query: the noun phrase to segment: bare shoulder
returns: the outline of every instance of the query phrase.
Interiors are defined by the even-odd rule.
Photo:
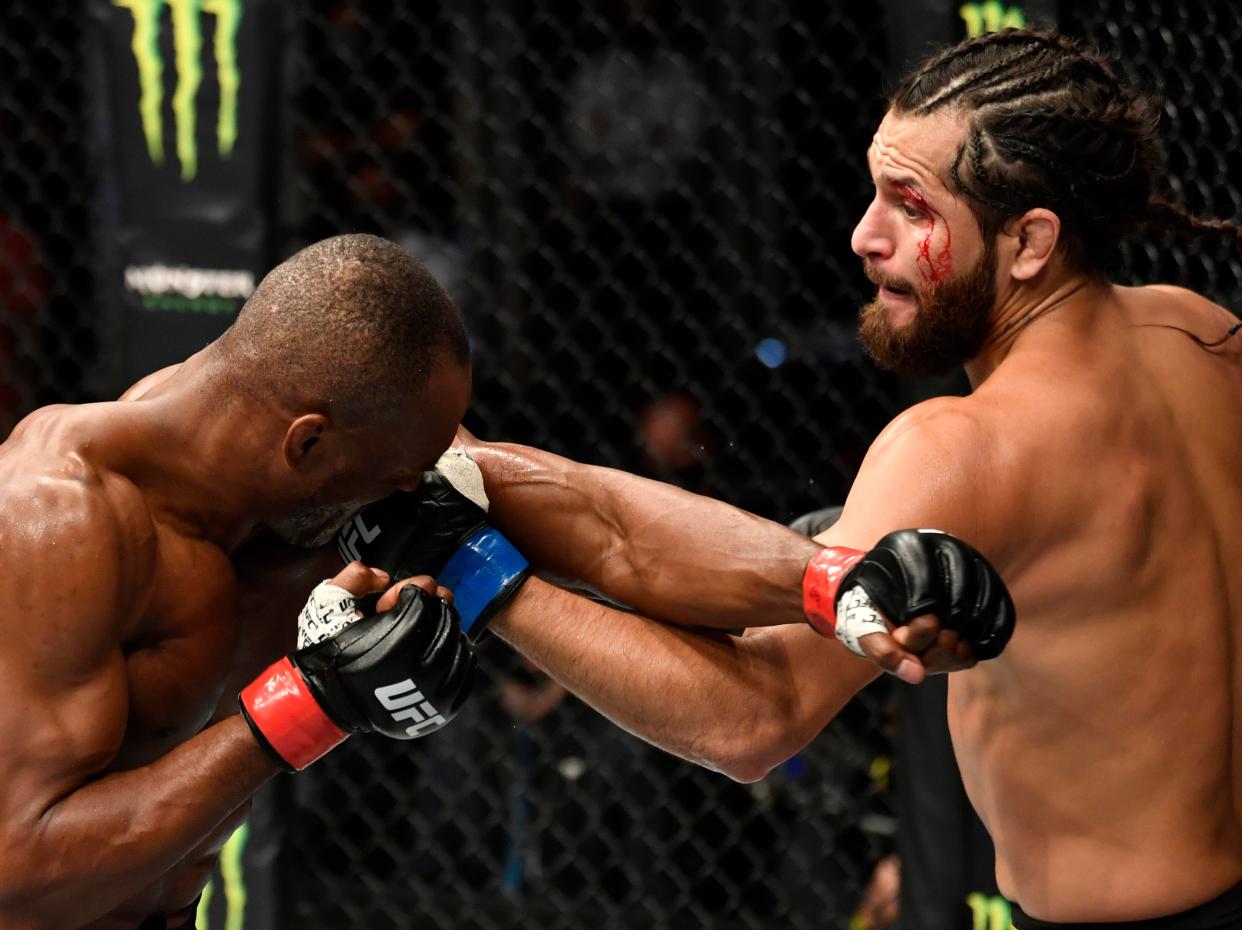
[[[1163,284],[1120,289],[1140,324],[1166,326],[1186,332],[1202,342],[1217,342],[1239,321],[1236,314],[1196,292],[1182,287]]]
[[[0,761],[0,812],[8,830],[21,830],[58,798],[106,768],[122,743],[129,700],[125,661],[121,646],[126,623],[145,594],[154,548],[148,541],[150,520],[140,495],[130,483],[96,468],[85,457],[18,438],[0,446],[0,487],[4,488],[0,519],[0,542],[8,564],[0,580],[0,635],[6,645],[0,657],[0,739],[8,750]]]
[[[928,445],[950,444],[956,447],[963,443],[974,444],[985,440],[990,431],[988,405],[980,403],[976,396],[969,397],[943,396],[924,401],[903,411],[886,426],[872,446],[872,452],[886,454],[896,451],[907,453]]]
[[[4,489],[4,506],[0,510],[0,544],[8,557],[10,569],[0,581],[0,597],[6,606],[0,625],[20,624],[32,616],[41,617],[45,634],[39,641],[51,641],[63,622],[73,627],[83,646],[102,639],[114,643],[120,631],[116,624],[143,594],[143,582],[155,557],[155,531],[141,494],[129,481],[95,468],[82,454],[15,448],[6,443],[0,458],[0,481]]]
[[[985,391],[966,397],[940,397],[925,401],[903,412],[884,429],[869,451],[860,471],[860,477],[877,477],[882,480],[921,483],[938,482],[940,493],[959,487],[961,482],[977,479],[989,467],[1000,433],[998,426],[1001,413]]]
[[[923,402],[900,414],[881,434],[867,453],[848,498],[840,528],[853,539],[850,545],[871,545],[888,531],[908,527],[933,527],[962,536],[980,546],[984,527],[989,524],[987,513],[988,501],[995,497],[1001,444],[1000,413],[985,392],[967,397],[942,397]]]
[[[1158,295],[1164,298],[1186,303],[1202,309],[1213,309],[1217,311],[1224,311],[1221,307],[1199,293],[1184,287],[1168,284],[1152,284],[1139,287],[1125,289],[1132,293],[1146,294],[1154,296]]]

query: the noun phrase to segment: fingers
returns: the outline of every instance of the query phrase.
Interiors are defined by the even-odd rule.
[[[939,637],[943,632],[947,632],[955,638],[958,634],[947,631],[942,631],[939,620],[933,615],[925,614],[915,618],[905,625],[896,629],[893,635],[900,645],[911,652],[918,654],[930,648],[937,643]]]
[[[869,657],[888,672],[911,684],[920,684],[928,674],[937,674],[969,669],[978,663],[969,644],[962,640],[958,631],[943,629],[935,615],[921,615],[888,634],[874,633],[862,637],[859,642]]]
[[[342,569],[331,579],[330,582],[358,597],[380,591],[390,582],[388,573],[380,569],[371,568],[356,560],[351,562]]]
[[[929,674],[937,674],[965,670],[973,667],[979,662],[969,643],[965,642],[954,631],[942,631],[935,645],[920,656]]]
[[[969,644],[963,640],[957,631],[942,628],[938,619],[933,615],[923,615],[894,631],[893,638],[904,648],[917,655],[926,673],[935,674],[963,670],[973,667],[978,662]]]
[[[412,584],[417,586],[427,593],[452,603],[454,598],[453,592],[449,589],[438,584],[435,579],[425,575],[404,578],[383,593],[376,605],[376,612],[383,612],[395,606],[400,592],[403,588]]]
[[[877,632],[862,636],[859,640],[859,644],[870,659],[884,669],[909,684],[920,684],[925,676],[925,670],[919,658],[906,650],[892,634]]]

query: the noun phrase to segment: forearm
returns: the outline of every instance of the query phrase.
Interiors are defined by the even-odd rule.
[[[585,702],[628,731],[669,752],[742,781],[753,781],[806,745],[856,692],[876,677],[876,669],[805,627],[754,631],[744,637],[674,628],[597,604],[532,578],[491,625],[494,631]]]
[[[808,559],[823,547],[784,527],[720,502],[616,470],[583,465],[525,446],[471,442],[468,447],[483,473],[494,521],[538,567],[586,582],[612,598],[662,620],[686,625],[731,628],[805,622],[801,602],[801,581]]]
[[[107,775],[68,794],[44,811],[27,833],[5,850],[4,889],[0,896],[0,923],[7,927],[56,928],[78,926],[109,912],[162,877],[229,817],[279,769],[254,738],[239,714],[212,726],[153,763],[134,770]]]

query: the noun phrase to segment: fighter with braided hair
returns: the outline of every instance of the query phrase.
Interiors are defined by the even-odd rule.
[[[973,393],[929,400],[901,414],[870,447],[838,522],[817,537],[827,553],[869,549],[902,527],[936,527],[978,547],[1008,586],[1020,621],[1005,653],[949,678],[949,719],[965,786],[996,843],[998,887],[1014,902],[1016,927],[1229,928],[1242,927],[1242,620],[1242,343],[1235,316],[1196,293],[1171,286],[1121,287],[1108,278],[1121,236],[1147,228],[1240,235],[1235,223],[1197,220],[1178,207],[1163,186],[1153,104],[1120,81],[1102,57],[1057,34],[1011,30],[967,41],[932,58],[900,84],[867,154],[876,193],[851,238],[878,295],[863,309],[859,334],[882,366],[915,376],[965,366]],[[916,683],[933,649],[963,658],[956,637],[977,647],[986,640],[926,623],[853,641],[875,664],[799,624],[752,629],[740,637],[648,622],[641,614],[696,628],[802,619],[793,602],[801,578],[813,616],[819,583],[805,542],[726,506],[621,473],[590,468],[519,446],[483,444],[463,434],[455,468],[474,456],[495,522],[537,567],[581,579],[640,613],[620,614],[534,579],[508,587],[490,628],[622,726],[674,752],[743,779],[755,779],[800,749],[881,666]],[[970,572],[973,599],[995,589]],[[418,558],[406,570],[439,570]],[[428,515],[454,510],[438,498]]]

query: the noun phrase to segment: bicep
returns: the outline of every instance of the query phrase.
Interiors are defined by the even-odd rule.
[[[125,730],[128,702],[124,660],[119,650],[86,675],[75,669],[71,674],[57,658],[29,648],[10,651],[0,667],[5,684],[0,721],[0,742],[7,748],[0,761],[0,803],[4,828],[21,830],[36,822],[56,802],[107,769],[119,749]],[[15,666],[26,662],[39,675],[23,674]]]
[[[119,566],[112,525],[89,508],[62,512],[40,529],[25,521],[19,504],[0,528],[0,538],[11,566],[21,566],[0,577],[0,670],[0,741],[7,751],[0,755],[0,817],[10,826],[30,822],[60,797],[104,770],[117,751],[124,731],[128,705],[128,687],[115,612]]]

